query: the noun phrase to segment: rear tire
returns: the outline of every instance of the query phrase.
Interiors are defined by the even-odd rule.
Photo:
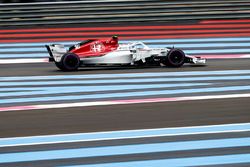
[[[80,60],[78,56],[76,54],[72,53],[67,53],[63,55],[60,62],[55,62],[56,66],[60,69],[64,71],[76,71],[80,65]]]
[[[166,57],[163,61],[162,63],[167,66],[172,67],[180,67],[184,64],[185,60],[185,54],[182,50],[173,48],[171,48]]]

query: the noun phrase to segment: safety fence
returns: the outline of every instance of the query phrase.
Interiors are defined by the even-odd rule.
[[[184,21],[188,22],[194,20],[221,19],[250,18],[250,12],[249,8],[250,4],[249,0],[166,0],[99,0],[91,1],[79,1],[57,2],[14,4],[4,4],[0,5],[0,26],[33,25],[45,25],[82,23],[81,24],[116,22],[134,22],[157,21],[169,22]]]

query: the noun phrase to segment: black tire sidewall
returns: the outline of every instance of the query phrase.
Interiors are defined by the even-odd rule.
[[[73,71],[77,70],[80,65],[80,60],[78,56],[76,54],[72,53],[67,53],[64,55],[63,56],[61,60],[61,63],[60,63],[62,67],[62,70],[67,71]],[[73,59],[71,60],[74,61],[72,65],[70,64],[69,59]]]
[[[166,59],[166,65],[172,67],[180,67],[184,64],[185,60],[185,54],[181,49],[177,49],[173,48],[168,52]],[[176,63],[176,62],[173,61],[173,52],[179,52],[181,56],[182,56],[180,61]]]

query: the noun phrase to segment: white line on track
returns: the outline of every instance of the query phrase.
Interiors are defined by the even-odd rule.
[[[112,140],[125,139],[131,139],[142,138],[172,136],[189,135],[210,134],[225,133],[246,132],[250,131],[250,123],[234,123],[236,124],[231,124],[209,125],[196,126],[178,127],[163,128],[147,129],[128,130],[112,131],[94,132],[84,133],[62,134],[51,135],[31,136],[22,137],[0,138],[0,148],[3,147],[21,146],[30,145],[54,144],[63,143],[81,142],[92,141]]]
[[[43,63],[48,62],[48,58],[32,58],[34,59],[30,58],[32,59],[0,59],[0,64],[12,64],[27,63]]]
[[[219,99],[239,98],[246,98],[250,97],[250,93],[245,93],[247,94],[236,94],[216,95],[196,96],[177,97],[169,98],[158,98],[142,99],[138,99],[120,100],[102,101],[88,102],[68,103],[51,104],[37,105],[17,106],[6,107],[2,107],[0,108],[0,112],[14,111],[27,110],[49,109],[64,108],[78,107],[97,106],[112,105],[131,104],[147,103],[166,102],[183,101],[200,100]]]

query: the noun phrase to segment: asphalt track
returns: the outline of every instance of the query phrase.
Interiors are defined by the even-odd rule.
[[[64,133],[83,132],[117,130],[129,129],[152,128],[178,126],[198,125],[219,124],[226,123],[249,122],[250,118],[249,112],[250,110],[249,98],[237,98],[235,99],[228,99],[191,101],[164,103],[123,105],[113,106],[104,106],[78,108],[52,109],[37,111],[6,112],[2,112],[0,125],[1,131],[0,137],[21,136],[32,135]],[[77,72],[61,72],[51,63],[35,64],[1,65],[0,76],[30,76],[65,75],[96,74],[108,74],[131,73],[160,72],[174,72],[195,71],[238,70],[249,70],[250,59],[231,59],[227,60],[223,60],[209,60],[207,66],[196,67],[187,65],[182,68],[146,67],[138,69],[133,67],[125,68],[120,68],[116,67],[112,68],[95,68],[81,69]],[[90,110],[92,112],[83,112]],[[105,110],[105,114],[101,113]],[[116,124],[114,127],[114,121]]]
[[[250,97],[239,98],[195,100],[173,101],[162,102],[97,106],[76,107],[62,108],[13,111],[0,112],[0,137],[4,138],[8,137],[29,136],[95,132],[125,130],[177,127],[241,123],[246,123],[250,122]],[[182,68],[146,67],[139,68],[129,67],[120,68],[116,67],[109,68],[105,67],[91,68],[85,68],[75,72],[64,72],[58,71],[54,65],[49,63],[33,64],[22,64],[0,65],[0,77],[45,76],[52,76],[61,75],[68,76],[72,75],[101,74],[122,74],[147,73],[209,71],[240,70],[250,70],[250,59],[224,59],[222,60],[209,60],[207,66],[200,66],[198,67],[187,65]],[[239,146],[232,145],[224,148],[208,147],[200,148],[201,151],[191,150],[172,150],[170,153],[165,150],[153,152],[145,152],[123,153],[126,155],[111,155],[88,157],[80,157],[74,156],[63,159],[44,159],[28,162],[16,162],[4,164],[0,164],[4,166],[44,166],[94,164],[110,163],[131,161],[141,161],[146,160],[175,158],[184,158],[202,156],[210,156],[238,154],[244,154],[245,158],[249,158],[249,145]],[[159,143],[163,144],[166,142],[210,140],[246,138],[246,140],[239,143],[248,143],[249,131],[247,132],[227,133],[195,135],[164,137],[153,137],[146,139],[137,139],[94,142],[79,142],[68,144],[43,145],[0,148],[0,153],[8,153],[20,151],[29,152],[43,150],[59,150],[94,147],[124,145],[131,145],[136,146],[135,150],[140,150],[140,144],[137,149],[137,144]],[[250,82],[248,79],[244,80],[228,80],[219,83],[221,87],[233,86],[237,85],[242,86],[249,86]],[[229,91],[228,93],[236,94],[249,93],[249,89],[243,90],[242,89]],[[240,162],[231,166],[249,166],[249,162]],[[107,164],[107,166],[122,166],[122,164]],[[207,146],[218,141],[208,141]],[[217,82],[215,79],[208,82],[213,84]],[[160,167],[159,162],[153,161],[151,165],[155,163]],[[152,97],[163,97],[165,95],[149,96]],[[187,163],[188,159],[178,159]],[[197,95],[208,95],[201,92]],[[236,74],[228,74],[234,78]],[[198,159],[190,159],[190,161],[198,161]],[[199,81],[192,81],[193,85]],[[208,163],[203,165],[217,165]],[[131,166],[138,166],[138,164],[131,164]],[[212,94],[216,96],[221,92]],[[236,76],[247,76],[245,74]],[[5,98],[0,97],[0,101]],[[6,107],[4,103],[0,105]],[[46,153],[49,158],[50,153]],[[213,157],[222,159],[222,157]],[[117,149],[115,148],[106,148],[109,149]],[[186,95],[194,95],[190,93]],[[31,104],[27,101],[27,105]],[[12,104],[15,106],[20,104]],[[127,148],[119,148],[126,150]],[[167,147],[167,145],[161,145]]]

